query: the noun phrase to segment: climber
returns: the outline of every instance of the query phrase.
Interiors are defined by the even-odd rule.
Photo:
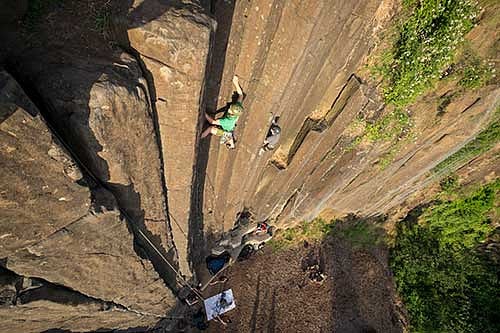
[[[266,137],[261,148],[259,152],[259,156],[260,155],[266,151],[270,151],[276,148],[280,139],[281,132],[281,128],[278,124],[279,118],[279,116],[276,116],[273,120],[270,127]]]
[[[202,133],[201,138],[204,138],[211,134],[221,137],[221,143],[225,143],[228,148],[235,148],[235,138],[233,132],[239,117],[243,110],[242,102],[244,97],[244,94],[239,83],[239,78],[235,75],[233,78],[233,84],[236,90],[232,102],[228,104],[227,108],[222,118],[215,119],[205,112],[205,116],[210,126]]]

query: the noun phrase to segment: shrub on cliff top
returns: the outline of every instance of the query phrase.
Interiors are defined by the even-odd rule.
[[[411,332],[496,332],[500,324],[497,312],[500,307],[500,299],[498,292],[500,285],[499,278],[500,266],[479,250],[479,245],[485,241],[492,231],[490,216],[494,216],[495,204],[498,200],[500,188],[500,180],[496,180],[469,195],[458,196],[451,200],[438,203],[430,207],[419,217],[418,222],[404,221],[399,225],[395,246],[392,250],[390,263],[396,280],[398,292],[402,297],[410,317]]]
[[[478,12],[476,2],[471,0],[403,0],[404,18],[397,29],[397,37],[392,47],[384,56],[381,64],[378,68],[385,82],[384,95],[387,102],[399,106],[403,106],[412,102],[435,83],[439,78],[442,71],[451,64],[457,48],[464,39],[465,34],[471,30]]]

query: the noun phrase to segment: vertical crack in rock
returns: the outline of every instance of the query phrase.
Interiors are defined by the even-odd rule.
[[[10,74],[15,78],[19,85],[23,88],[24,92],[37,108],[51,132],[71,156],[85,176],[92,182],[113,193],[113,189],[97,177],[81,160],[72,148],[62,137],[52,121],[51,113],[50,109],[54,107],[44,99],[40,97],[38,90],[30,83],[23,79],[14,68],[8,67]],[[152,264],[155,270],[160,276],[165,284],[174,292],[178,289],[176,282],[175,274],[170,267],[166,266],[161,256],[158,255],[158,251],[162,252],[156,245],[151,246],[148,242],[144,242],[144,234],[148,238],[153,237],[145,228],[138,225],[136,221],[131,218],[122,207],[118,207],[133,235],[134,246],[143,250],[146,254],[147,258]],[[54,235],[60,233],[62,229],[54,231]],[[163,256],[166,258],[167,254],[163,252]],[[73,222],[76,223],[82,219]],[[137,254],[141,254],[141,250]],[[142,236],[140,233],[142,230]]]
[[[165,213],[167,229],[169,236],[168,238],[170,247],[168,257],[173,259],[170,262],[175,269],[178,270],[178,254],[172,231],[171,223],[172,223],[168,205],[168,190],[165,175],[165,165],[161,138],[159,118],[158,117],[158,111],[156,107],[156,91],[153,78],[151,72],[146,67],[140,56],[139,52],[130,45],[128,45],[125,49],[135,58],[139,65],[147,86],[144,87],[145,95],[148,96],[149,107],[151,111],[151,116],[153,120],[155,135],[155,140],[160,153],[159,155],[160,167],[160,173],[163,195],[165,202]],[[177,281],[175,276],[176,272],[171,272],[174,274],[169,274],[169,281]],[[170,282],[171,286],[175,286],[174,290],[178,289],[177,282]]]
[[[192,267],[189,253],[191,249],[193,235],[198,234],[200,222],[199,213],[194,214],[195,208],[200,205],[196,202],[202,200],[197,193],[200,187],[197,172],[199,151],[198,142],[200,116],[204,111],[204,93],[207,77],[207,67],[211,50],[212,36],[215,24],[212,19],[198,3],[183,4],[171,2],[135,0],[129,12],[126,25],[126,36],[122,42],[127,47],[134,48],[136,57],[140,59],[144,71],[150,82],[152,94],[151,101],[154,106],[163,163],[163,176],[167,191],[169,220],[178,260],[179,272],[188,278],[192,276]]]
[[[278,159],[274,158],[271,163],[281,170],[286,169],[287,166],[291,164],[292,160],[310,132],[311,131],[315,131],[321,133],[328,129],[332,125],[335,120],[341,113],[352,95],[359,89],[361,82],[353,73],[349,78],[332,104],[327,113],[320,118],[315,118],[307,117],[303,123],[300,129],[286,154],[287,155],[285,164],[284,165],[282,159]]]
[[[236,5],[235,1],[223,2],[220,1],[212,4],[211,12],[215,17],[217,24],[217,28],[210,31],[208,56],[204,76],[204,80],[200,97],[200,109],[198,121],[195,157],[195,162],[193,166],[193,175],[191,191],[191,205],[189,213],[189,254],[191,269],[197,274],[197,269],[204,261],[204,255],[207,244],[212,241],[206,238],[204,231],[205,223],[205,218],[203,211],[205,196],[205,187],[211,138],[201,141],[199,135],[204,128],[205,121],[204,112],[208,110],[216,111],[217,107],[218,97],[220,93],[221,82],[225,65],[225,60],[228,44],[229,35],[231,30],[234,10]]]

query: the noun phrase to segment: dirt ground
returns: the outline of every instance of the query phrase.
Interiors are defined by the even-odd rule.
[[[331,237],[321,243],[311,244],[300,244],[290,249],[275,251],[268,245],[248,260],[236,263],[225,274],[229,279],[225,285],[219,285],[211,290],[213,294],[229,288],[233,290],[237,307],[222,318],[229,324],[225,326],[217,322],[210,322],[208,332],[335,332],[343,333],[358,332],[404,332],[404,315],[395,295],[393,282],[387,266],[387,251],[379,248],[365,249],[355,249],[345,241]],[[317,259],[328,277],[320,284],[311,281],[303,268],[305,263]]]

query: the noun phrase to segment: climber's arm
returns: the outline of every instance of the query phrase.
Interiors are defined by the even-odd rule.
[[[237,76],[235,75],[234,74],[233,80],[233,84],[237,93],[242,100],[243,96],[243,92],[240,85],[239,84],[239,80]]]

